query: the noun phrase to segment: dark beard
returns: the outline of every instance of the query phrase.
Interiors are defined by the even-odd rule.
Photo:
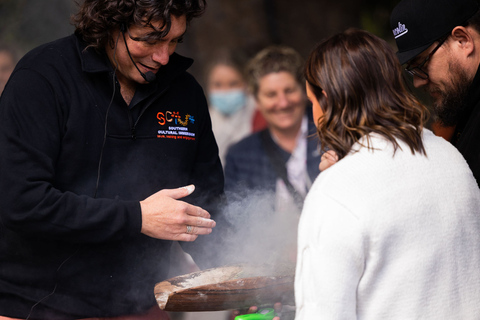
[[[454,75],[451,86],[444,91],[440,92],[441,96],[439,103],[434,103],[433,108],[438,118],[442,125],[447,127],[451,126],[455,126],[458,122],[465,108],[464,104],[467,93],[471,83],[466,74],[466,72],[456,65],[452,64],[449,64],[449,68],[450,74]]]

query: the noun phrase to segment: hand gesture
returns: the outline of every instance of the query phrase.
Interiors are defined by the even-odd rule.
[[[319,165],[320,172],[321,171],[323,171],[327,169],[337,162],[338,161],[338,157],[334,150],[327,150],[321,157],[321,161]]]
[[[212,228],[216,225],[215,221],[210,219],[210,215],[206,210],[179,200],[191,194],[196,188],[192,185],[175,189],[163,189],[152,195],[140,202],[142,217],[142,233],[153,238],[166,240],[187,241],[194,241],[200,235],[211,234]]]

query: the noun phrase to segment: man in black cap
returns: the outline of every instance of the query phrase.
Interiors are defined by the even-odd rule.
[[[478,1],[472,0],[402,0],[394,9],[391,15],[391,25],[398,49],[397,55],[401,63],[406,65],[406,71],[413,76],[413,82],[415,87],[424,89],[433,98],[433,107],[438,119],[443,126],[456,127],[451,141],[463,155],[472,170],[476,180],[480,184],[480,75],[479,67],[480,61],[480,14]]]

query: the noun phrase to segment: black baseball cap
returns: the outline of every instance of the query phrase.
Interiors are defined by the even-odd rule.
[[[398,49],[397,56],[403,65],[424,51],[437,40],[451,32],[452,29],[463,24],[479,10],[479,3],[475,0],[403,0],[396,6],[392,12],[390,20],[391,26]]]

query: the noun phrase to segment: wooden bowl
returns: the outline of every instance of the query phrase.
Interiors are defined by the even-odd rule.
[[[248,308],[252,306],[272,306],[277,302],[294,305],[294,269],[289,267],[279,271],[273,271],[273,269],[253,266],[236,265],[210,269],[180,276],[158,283],[154,290],[156,299],[161,309],[167,311],[215,311]]]

